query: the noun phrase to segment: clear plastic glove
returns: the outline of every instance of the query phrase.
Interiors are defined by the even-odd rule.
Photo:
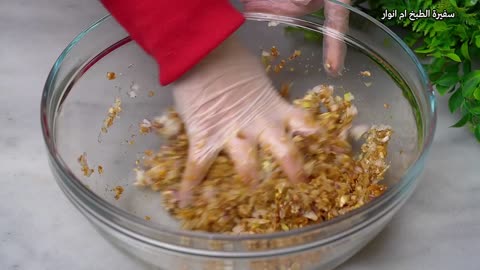
[[[328,30],[332,30],[344,34],[348,28],[349,13],[347,9],[332,1],[326,0],[241,0],[245,7],[245,11],[252,12],[261,12],[289,16],[302,16],[316,11],[324,7],[325,22],[324,25]],[[344,61],[346,53],[346,46],[344,41],[333,35],[325,35],[323,42],[323,64],[325,69],[330,75],[335,76],[340,75],[344,67]],[[350,6],[351,0],[337,0]]]
[[[212,162],[223,148],[231,158],[239,175],[248,182],[254,185],[260,180],[260,170],[256,155],[258,145],[269,148],[287,176],[293,182],[300,182],[305,180],[302,157],[291,140],[291,136],[287,132],[306,135],[321,131],[320,127],[315,126],[307,113],[289,104],[280,96],[268,77],[259,57],[252,54],[235,41],[235,37],[230,37],[173,85],[174,96],[177,108],[184,122],[189,140],[189,148],[187,165],[183,177],[179,193],[180,206],[184,207],[190,202],[191,188],[203,180]]]

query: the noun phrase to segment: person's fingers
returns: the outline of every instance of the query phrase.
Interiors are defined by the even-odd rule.
[[[275,1],[269,0],[241,0],[241,2],[244,6],[245,11],[250,12],[263,12],[270,13],[278,15],[291,16],[302,16],[315,11],[323,7],[323,0],[279,0]]]
[[[180,189],[178,193],[179,205],[182,208],[190,204],[192,197],[192,189],[203,180],[207,173],[209,168],[214,160],[216,156],[216,152],[211,149],[206,148],[205,141],[199,140],[192,140],[189,149],[187,159],[186,167],[182,177],[182,180],[180,184]]]
[[[241,132],[236,137],[232,138],[227,144],[225,149],[228,154],[233,162],[237,172],[244,181],[253,185],[257,184],[259,180],[259,167],[258,163],[257,154],[256,144],[250,140],[245,137]]]
[[[346,33],[348,29],[349,13],[348,9],[338,4],[331,1],[325,0],[325,27],[332,32],[324,35],[323,46],[323,59],[324,67],[327,73],[333,76],[340,76],[343,70],[346,52],[346,44],[342,37],[342,35]],[[349,0],[338,0],[338,1],[349,5],[351,1]]]
[[[289,0],[293,3],[297,5],[306,6],[312,2],[312,0]]]
[[[297,108],[293,108],[286,116],[286,124],[289,128],[290,135],[299,135],[308,136],[313,134],[317,134],[323,132],[323,128],[319,125],[316,125],[315,120],[311,114],[302,110]]]
[[[283,129],[272,127],[268,127],[259,135],[259,140],[262,147],[266,148],[271,151],[272,154],[279,164],[291,182],[295,183],[304,182],[305,180],[305,175],[303,169],[303,159],[300,153],[296,147],[287,135]]]

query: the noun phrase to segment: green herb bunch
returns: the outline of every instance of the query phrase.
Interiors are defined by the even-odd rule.
[[[451,127],[463,127],[467,124],[480,142],[480,70],[473,70],[472,64],[480,65],[480,0],[359,0],[353,1],[353,5],[358,8],[381,21],[385,11],[414,12],[429,10],[442,13],[445,11],[449,14],[455,14],[454,18],[446,18],[439,20],[433,18],[423,18],[413,21],[397,18],[381,22],[390,27],[399,27],[409,30],[403,40],[421,57],[431,57],[430,63],[424,65],[431,81],[440,95],[449,94],[448,106],[452,113],[461,112],[461,119]],[[287,28],[286,31],[303,31],[307,40],[320,40],[322,36],[315,32],[297,28]],[[312,15],[323,19],[323,9]],[[368,8],[364,7],[365,2],[368,2]]]
[[[456,17],[439,20],[432,18],[424,18],[413,21],[406,19],[401,20],[397,18],[390,21],[382,21],[386,26],[399,26],[410,30],[403,40],[421,57],[431,57],[432,61],[424,66],[439,95],[449,94],[448,106],[452,113],[460,111],[462,116],[460,120],[451,127],[460,127],[468,125],[474,133],[478,141],[480,141],[480,70],[472,70],[472,63],[480,64],[480,0],[445,0],[435,1],[429,0],[425,1],[419,0],[369,0],[369,9],[363,10],[380,20],[385,10],[410,11],[428,10],[442,12],[453,13]],[[358,1],[354,4],[358,6],[362,1]]]

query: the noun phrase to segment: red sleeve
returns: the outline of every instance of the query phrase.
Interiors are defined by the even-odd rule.
[[[160,68],[160,84],[166,85],[176,80],[191,68],[241,26],[245,20],[241,13],[234,8],[227,0],[190,0],[186,1],[172,0],[102,0],[103,4],[111,14],[126,30],[135,41],[149,54],[154,57]]]

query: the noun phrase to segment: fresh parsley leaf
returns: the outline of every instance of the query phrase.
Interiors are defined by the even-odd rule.
[[[415,50],[416,53],[420,53],[424,54],[426,53],[430,53],[436,50],[434,49],[436,48],[427,48],[424,47],[416,49]]]
[[[459,71],[459,64],[457,63],[451,63],[453,64],[446,65],[445,69],[445,73],[446,72],[450,74],[454,74],[457,75]]]
[[[456,35],[461,38],[460,39],[461,41],[465,40],[469,37],[468,36],[465,25],[458,25],[455,27],[454,34]]]
[[[477,35],[475,38],[475,46],[478,48],[480,48],[480,35]]]
[[[457,62],[461,62],[461,60],[459,56],[457,54],[453,53],[449,53],[445,55],[447,56],[447,57]]]
[[[432,72],[434,73],[430,73],[429,76],[431,80],[431,81],[435,82],[443,76],[443,72]]]
[[[471,62],[469,61],[464,61],[462,66],[463,72],[463,74],[469,74],[471,71]]]
[[[447,24],[443,21],[437,21],[433,23],[433,27],[436,32],[441,32],[447,30],[448,28]]]
[[[463,115],[463,116],[458,122],[451,126],[453,128],[457,128],[465,126],[470,120],[471,115],[468,113],[466,114]]]
[[[480,123],[478,124],[477,124],[474,130],[474,133],[477,140],[478,141],[480,142]]]
[[[474,115],[480,115],[480,104],[476,103],[478,104],[473,104],[470,102],[465,102],[465,106],[470,113]]]
[[[441,78],[434,82],[438,85],[445,86],[451,86],[456,84],[459,80],[459,78],[457,74],[449,74]]]
[[[438,85],[434,86],[436,87],[437,92],[439,92],[439,94],[443,96],[444,94],[448,92],[454,88],[454,85],[446,86]]]
[[[473,96],[476,100],[480,101],[480,87],[477,87],[474,91]]]
[[[466,0],[465,3],[465,7],[471,7],[476,5],[478,1],[479,0]]]
[[[455,91],[450,97],[448,101],[448,104],[450,112],[452,113],[456,111],[460,108],[464,101],[464,99],[461,91]]]
[[[457,6],[456,0],[449,0],[450,4],[454,7],[458,7]]]
[[[434,59],[432,63],[430,65],[429,72],[432,73],[438,72],[442,72],[442,70],[447,60],[448,59],[441,57],[443,58],[438,58]]]
[[[462,90],[463,96],[467,98],[472,96],[475,90],[478,86],[480,83],[480,70],[478,70],[470,73],[464,77],[465,81],[463,85]]]
[[[464,57],[469,60],[470,60],[470,58],[468,46],[468,42],[464,42],[461,47],[461,52]]]

